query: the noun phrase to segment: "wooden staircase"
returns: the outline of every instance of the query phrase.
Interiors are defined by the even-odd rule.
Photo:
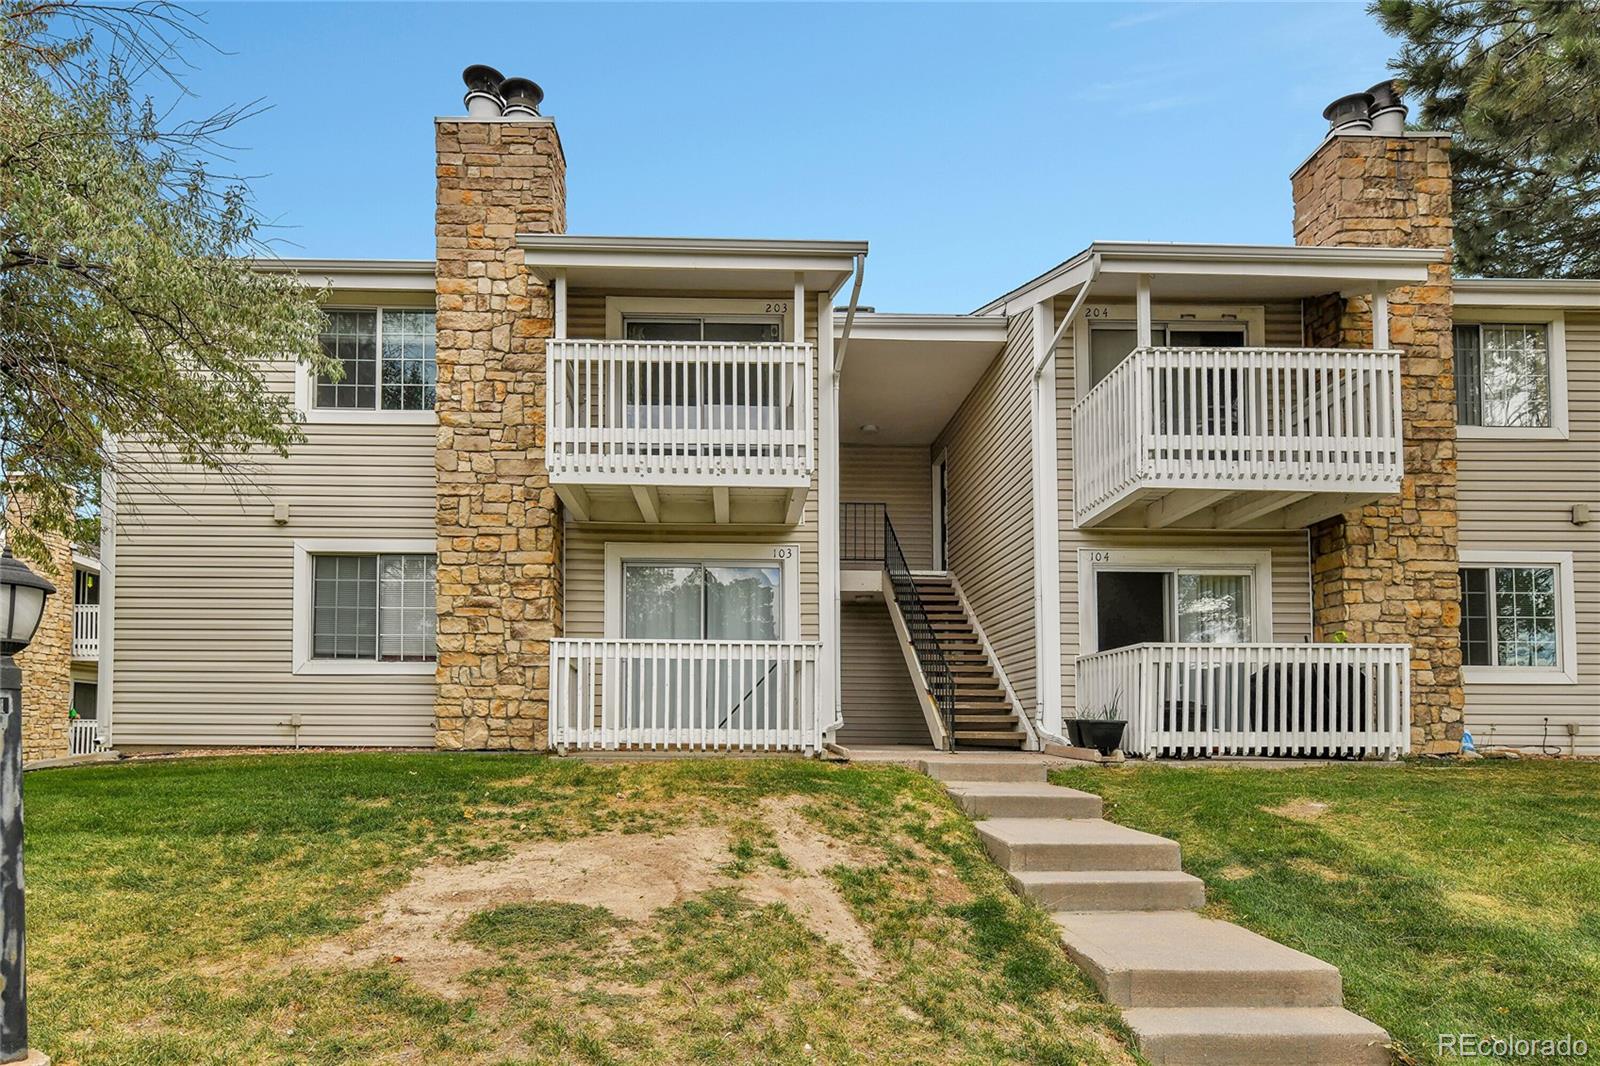
[[[917,591],[955,683],[954,744],[962,748],[1021,749],[1028,736],[984,647],[948,574],[914,575]]]

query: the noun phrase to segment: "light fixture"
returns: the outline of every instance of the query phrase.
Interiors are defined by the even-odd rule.
[[[873,423],[861,424],[859,428],[862,433],[869,434],[874,434],[879,431],[879,427]]]
[[[7,548],[0,556],[0,655],[9,656],[19,653],[30,643],[41,620],[46,599],[56,591],[53,584],[32,571]]]

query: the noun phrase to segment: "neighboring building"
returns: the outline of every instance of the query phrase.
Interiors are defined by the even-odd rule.
[[[1035,747],[1071,732],[1071,718],[1111,710],[1130,719],[1126,746],[1136,753],[1378,754],[1456,752],[1466,725],[1484,743],[1600,754],[1600,535],[1586,517],[1600,482],[1600,283],[1452,279],[1448,138],[1432,133],[1334,132],[1294,174],[1295,244],[1275,246],[1098,243],[968,315],[900,315],[855,307],[865,242],[567,236],[565,158],[552,119],[522,114],[437,120],[436,259],[422,262],[296,261],[265,263],[332,291],[325,346],[346,368],[337,384],[284,369],[275,383],[305,414],[307,443],[233,481],[133,453],[146,475],[109,493],[105,643],[115,665],[102,694],[119,748],[246,744],[816,749],[826,742]]]
[[[60,534],[43,535],[50,557],[49,567],[28,559],[29,566],[55,586],[56,592],[47,601],[43,617],[31,643],[16,659],[23,676],[23,758],[25,763],[89,754],[108,746],[108,734],[100,717],[98,688],[99,664],[99,561],[93,548],[73,545]],[[27,508],[21,497],[7,494],[3,507],[7,526],[20,521]]]

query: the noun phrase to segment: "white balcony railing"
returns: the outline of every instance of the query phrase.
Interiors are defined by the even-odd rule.
[[[105,737],[98,721],[91,719],[74,719],[69,722],[69,755],[73,756],[88,755],[105,748]]]
[[[763,485],[808,483],[813,470],[812,420],[812,346],[803,344],[679,343],[576,340],[550,340],[547,345],[550,392],[547,461],[552,478],[572,482],[623,484]]]
[[[1141,644],[1077,658],[1075,704],[1082,718],[1114,705],[1127,722],[1122,749],[1144,757],[1221,755],[1317,757],[1375,755],[1394,758],[1410,750],[1410,646],[1395,644]]]
[[[99,634],[100,610],[98,604],[76,604],[74,608],[72,648],[71,654],[74,660],[93,660],[99,658]]]
[[[821,743],[816,684],[819,644],[790,642],[569,639],[551,641],[550,740],[558,748],[600,749],[647,748],[816,751]]]
[[[1354,493],[1397,491],[1403,464],[1400,395],[1400,358],[1398,352],[1321,349],[1203,349],[1149,348],[1134,351],[1081,399],[1073,409],[1074,511],[1080,526],[1139,487]]]

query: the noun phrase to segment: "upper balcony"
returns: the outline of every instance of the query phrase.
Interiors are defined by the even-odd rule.
[[[791,526],[800,522],[817,473],[817,379],[823,361],[831,358],[833,334],[819,334],[818,321],[831,321],[832,300],[858,267],[867,246],[856,242],[654,238],[527,234],[518,237],[531,276],[551,287],[555,335],[547,341],[546,459],[551,485],[574,521],[591,523]]]
[[[584,513],[630,513],[631,504],[649,521],[734,521],[773,523],[797,521],[814,473],[813,348],[810,344],[568,340],[548,342],[549,422],[547,426],[547,465],[557,492],[582,492]]]
[[[1216,348],[1141,348],[1119,363],[1072,408],[1074,509],[1077,526],[1108,528],[1299,528],[1400,490],[1403,455],[1400,406],[1400,353],[1393,351]]]

